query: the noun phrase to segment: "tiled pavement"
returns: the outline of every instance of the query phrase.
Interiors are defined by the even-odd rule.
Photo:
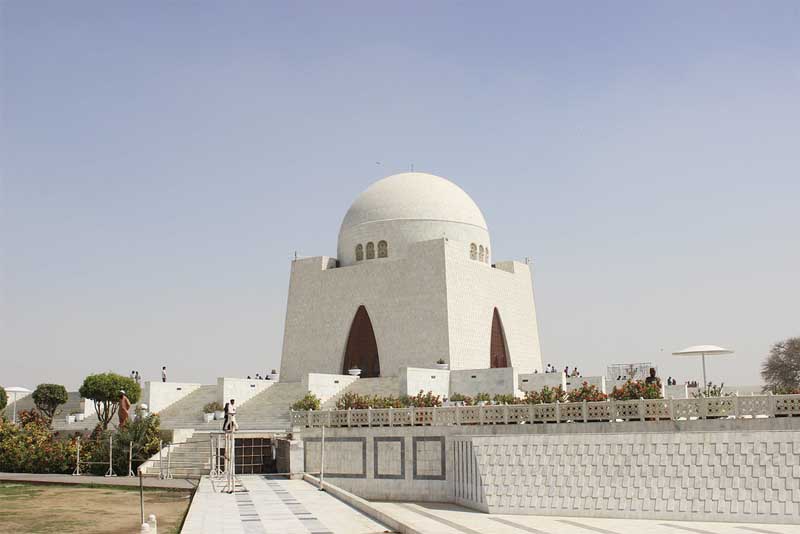
[[[233,495],[222,493],[225,484],[224,480],[205,477],[201,480],[182,530],[182,534],[273,534],[360,534],[383,533],[387,529],[344,503],[304,481],[278,478],[272,479],[258,475],[244,475],[239,478],[237,490]]]
[[[203,477],[196,493],[183,529],[182,534],[218,533],[223,534],[361,534],[386,532],[386,528],[332,496],[303,481],[252,475],[240,476],[236,492],[232,495],[221,493],[225,480]],[[373,502],[376,508],[418,531],[431,534],[705,534],[800,534],[800,525],[787,525],[588,518],[583,517],[533,516],[484,514],[455,505],[430,503]]]
[[[484,514],[455,505],[431,503],[373,503],[377,508],[421,532],[433,534],[623,534],[800,534],[800,525],[746,524],[742,523],[692,522],[656,520],[607,519],[579,517],[539,516]]]

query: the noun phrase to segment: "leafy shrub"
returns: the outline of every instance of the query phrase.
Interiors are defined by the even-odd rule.
[[[66,389],[63,385],[55,384],[39,384],[32,394],[32,398],[38,410],[46,417],[49,422],[52,422],[54,416],[60,413],[57,408],[68,401],[68,394]]]
[[[213,401],[206,404],[203,408],[203,412],[208,414],[209,413],[213,413],[217,411],[223,411],[224,407],[217,401]]]
[[[135,473],[139,465],[159,452],[160,426],[160,417],[156,414],[151,414],[145,417],[139,412],[134,420],[129,420],[124,427],[116,431],[102,430],[102,425],[98,424],[91,434],[82,438],[81,445],[82,470],[97,475],[105,474],[108,468],[108,453],[109,437],[113,437],[111,442],[113,451],[112,464],[115,473],[119,475],[127,474],[129,451],[132,456],[132,468]]]
[[[0,387],[0,411],[2,411],[6,408],[7,404],[7,394],[5,390],[1,385]]]
[[[458,393],[454,393],[448,398],[452,402],[463,402],[465,406],[470,406],[475,404],[475,400],[471,397]]]
[[[388,396],[384,397],[380,396],[359,395],[351,392],[347,392],[338,399],[336,405],[336,409],[340,410],[355,409],[365,409],[372,408],[376,409],[413,407],[434,407],[442,405],[441,397],[430,392],[425,393],[421,390],[416,396],[404,396],[400,397]]]
[[[308,392],[303,398],[295,402],[291,407],[292,410],[301,411],[320,410],[321,406],[321,401],[314,393]]]
[[[496,394],[492,400],[497,404],[508,404],[508,405],[524,403],[524,400],[516,398],[513,394]]]
[[[480,392],[476,395],[475,400],[476,404],[480,402],[490,402],[491,400],[491,396],[487,393],[482,393]]]
[[[336,408],[339,410],[356,409],[365,409],[369,407],[370,401],[370,397],[356,394],[357,393],[347,392],[337,400]]]
[[[398,397],[390,396],[386,397],[374,396],[369,402],[370,407],[378,409],[393,408],[400,408],[407,407],[407,404],[402,397]]]
[[[589,385],[588,382],[584,381],[581,387],[571,390],[566,397],[569,402],[579,402],[586,401],[588,402],[603,401],[607,399],[607,395],[603,393],[594,385]]]
[[[0,418],[0,471],[5,472],[49,473],[71,473],[75,466],[76,450],[75,439],[64,440],[56,438],[57,434],[50,431],[48,419],[40,413],[31,411],[23,411],[18,414],[18,426]]]
[[[620,387],[615,386],[611,393],[611,397],[616,400],[634,400],[642,398],[647,399],[658,399],[662,398],[661,391],[661,385],[660,380],[656,380],[653,384],[648,384],[644,381],[638,381],[628,380],[625,384]]]
[[[562,402],[566,400],[567,396],[561,386],[553,388],[546,386],[544,386],[541,391],[528,391],[525,395],[525,402],[529,404],[554,403],[557,401]]]
[[[691,393],[693,398],[718,397],[733,396],[733,393],[723,393],[724,383],[722,383],[718,386],[716,386],[712,383],[710,381],[707,388],[700,388],[695,392]]]
[[[81,396],[94,402],[95,410],[104,430],[117,412],[119,402],[120,390],[124,390],[131,403],[135,404],[141,396],[141,387],[134,379],[110,372],[87,376],[79,390]]]
[[[441,397],[439,395],[435,395],[430,391],[424,394],[421,389],[418,394],[414,396],[408,397],[408,402],[410,406],[417,407],[438,407],[442,405]]]

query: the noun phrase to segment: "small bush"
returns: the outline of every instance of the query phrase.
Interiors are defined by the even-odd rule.
[[[611,397],[616,400],[636,400],[641,398],[648,399],[658,399],[662,398],[661,391],[661,385],[660,380],[656,380],[653,384],[648,384],[644,381],[638,381],[628,380],[625,384],[620,387],[615,386],[611,393]]]
[[[303,398],[295,402],[291,407],[292,410],[299,411],[320,410],[321,406],[321,401],[314,393],[308,392]]]
[[[207,414],[209,413],[213,413],[217,411],[222,411],[225,409],[224,408],[219,402],[215,401],[213,402],[207,403],[203,408],[203,412]]]
[[[418,394],[408,398],[409,405],[415,407],[438,407],[442,405],[441,397],[439,395],[435,395],[430,391],[424,394],[421,389]]]
[[[449,400],[452,402],[463,402],[465,406],[470,406],[475,404],[475,400],[471,397],[459,393],[455,393],[450,396]]]
[[[75,466],[76,448],[75,439],[66,440],[56,439],[56,435],[49,428],[49,420],[40,413],[33,411],[23,411],[18,414],[18,426],[0,418],[0,471],[5,472],[36,473],[71,473]]]
[[[607,395],[603,393],[594,385],[589,385],[588,382],[584,381],[581,387],[573,390],[568,393],[567,398],[568,402],[580,402],[585,401],[590,402],[603,401],[607,399]]]
[[[6,408],[7,404],[7,394],[5,390],[1,385],[0,387],[0,411],[2,411]]]
[[[566,400],[567,396],[563,389],[559,386],[552,388],[546,386],[540,391],[530,391],[525,393],[525,402],[529,404],[554,403],[557,401],[562,402]]]
[[[509,405],[516,404],[520,404],[524,400],[516,398],[513,394],[496,394],[492,400],[497,404],[505,404]]]
[[[716,397],[720,397],[733,396],[733,393],[723,393],[724,383],[723,383],[718,386],[716,386],[712,383],[710,381],[707,388],[700,387],[697,391],[692,393],[693,398]]]
[[[402,398],[395,397],[393,396],[383,397],[375,396],[370,402],[370,407],[378,409],[383,408],[402,408],[407,406]]]
[[[475,400],[476,404],[480,402],[490,402],[491,400],[491,396],[487,393],[480,393],[480,392],[476,395]]]
[[[356,409],[365,409],[369,407],[370,399],[368,396],[362,396],[348,391],[337,400],[336,408],[339,410]]]

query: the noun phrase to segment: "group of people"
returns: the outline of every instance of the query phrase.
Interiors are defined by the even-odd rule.
[[[671,376],[667,378],[667,384],[665,384],[669,386],[678,384],[677,383],[677,380],[673,378]]]
[[[570,373],[569,366],[566,366],[563,371],[563,374],[568,377],[580,377],[581,375],[577,367],[574,367]],[[548,363],[544,371],[545,374],[557,373],[557,370],[552,364]],[[538,370],[533,371],[538,374]]]
[[[133,370],[130,373],[130,378],[134,380],[136,383],[141,385],[141,376],[139,371]],[[166,382],[167,376],[166,366],[162,366],[161,374],[162,382]]]
[[[265,376],[263,376],[258,373],[255,374],[255,379],[258,380],[271,380],[270,376],[269,378],[269,373]],[[249,375],[248,374],[247,379],[254,379]]]

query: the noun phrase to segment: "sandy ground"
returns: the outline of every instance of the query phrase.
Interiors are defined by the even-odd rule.
[[[96,487],[7,483],[0,483],[0,501],[2,508],[0,515],[0,533],[32,533],[132,534],[139,532],[140,520],[139,495],[137,488]],[[144,494],[145,517],[150,514],[155,514],[158,520],[159,533],[167,534],[178,533],[190,501],[190,493],[186,491],[156,490],[146,490]]]

